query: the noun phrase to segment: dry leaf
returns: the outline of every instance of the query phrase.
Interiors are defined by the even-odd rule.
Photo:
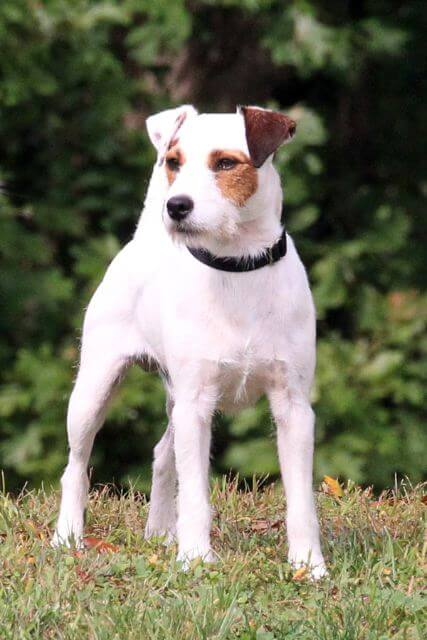
[[[84,543],[85,547],[90,549],[93,548],[99,553],[118,552],[119,548],[118,546],[95,537],[89,536],[84,538]]]
[[[307,575],[307,566],[306,568],[305,566],[300,568],[293,574],[292,579],[294,581],[300,581],[304,580]]]
[[[88,572],[81,569],[77,566],[76,568],[76,572],[79,579],[82,583],[86,584],[92,580],[93,580],[93,576]]]
[[[158,564],[158,561],[159,559],[157,554],[152,554],[148,559],[148,563],[152,566],[154,566]]]
[[[260,532],[263,533],[273,529],[277,530],[281,528],[283,521],[279,520],[272,522],[262,519],[252,521],[251,526],[252,531]]]
[[[270,525],[269,521],[265,520],[256,520],[251,523],[251,527],[252,531],[263,532],[267,531],[270,527]]]
[[[325,475],[323,479],[325,493],[327,493],[336,497],[343,497],[343,491],[337,479],[332,478],[332,477]]]

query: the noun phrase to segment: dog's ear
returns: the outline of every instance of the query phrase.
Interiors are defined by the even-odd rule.
[[[186,119],[190,117],[194,117],[197,113],[196,109],[190,105],[184,105],[174,109],[169,109],[158,113],[147,118],[146,123],[147,132],[152,143],[160,155],[165,151]]]
[[[294,135],[296,128],[296,123],[289,117],[280,113],[265,109],[247,106],[240,106],[239,110],[244,119],[246,138],[251,159],[256,168],[261,167],[268,157],[275,152],[280,145],[290,140]]]

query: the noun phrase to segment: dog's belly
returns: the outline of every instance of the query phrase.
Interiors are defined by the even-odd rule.
[[[218,410],[228,414],[232,414],[255,404],[265,391],[267,374],[267,363],[257,367],[252,366],[244,360],[241,363],[225,361],[220,363],[219,368],[219,381],[220,379]]]

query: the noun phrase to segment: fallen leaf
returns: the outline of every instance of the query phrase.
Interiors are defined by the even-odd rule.
[[[267,531],[270,527],[270,525],[269,521],[265,520],[256,520],[251,523],[251,530],[259,532],[263,532]]]
[[[116,552],[120,551],[118,546],[95,537],[88,536],[84,538],[84,543],[85,547],[91,549],[95,549],[99,553],[103,553]]]
[[[86,584],[92,580],[93,580],[93,576],[88,572],[83,570],[77,566],[76,568],[76,572],[79,579],[82,583]]]
[[[423,496],[422,495],[421,501],[423,504],[427,506],[427,494]]]
[[[280,529],[283,524],[283,520],[279,520],[272,522],[267,520],[261,519],[260,520],[256,520],[251,523],[251,527],[252,531],[255,531],[263,533],[270,530],[275,529],[275,530]]]
[[[327,493],[336,497],[343,497],[343,491],[337,479],[332,478],[332,477],[325,475],[323,479],[325,493]]]
[[[300,581],[304,580],[307,575],[307,566],[306,568],[305,566],[300,568],[293,574],[292,579],[294,581]]]
[[[148,559],[148,563],[152,566],[154,566],[158,564],[158,561],[159,559],[157,554],[152,554]]]

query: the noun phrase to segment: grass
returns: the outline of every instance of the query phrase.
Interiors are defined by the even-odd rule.
[[[280,487],[271,485],[239,491],[235,482],[217,481],[213,488],[214,521],[212,542],[221,559],[211,567],[196,563],[188,573],[182,573],[175,561],[175,547],[165,548],[157,541],[142,539],[147,507],[143,496],[134,491],[119,496],[106,487],[91,493],[87,530],[92,536],[112,543],[110,547],[79,551],[50,549],[49,539],[58,508],[58,495],[41,490],[24,492],[18,498],[0,495],[0,640],[45,639],[49,638],[102,640],[145,639],[185,640],[202,639],[279,640],[283,639],[342,640],[423,639],[427,637],[423,564],[426,552],[425,529],[426,502],[422,486],[413,488],[406,484],[376,500],[369,491],[349,484],[341,497],[329,494],[325,484],[317,496],[325,552],[330,569],[330,577],[316,584],[303,575],[298,581],[285,559],[287,548],[283,522],[284,507]]]

